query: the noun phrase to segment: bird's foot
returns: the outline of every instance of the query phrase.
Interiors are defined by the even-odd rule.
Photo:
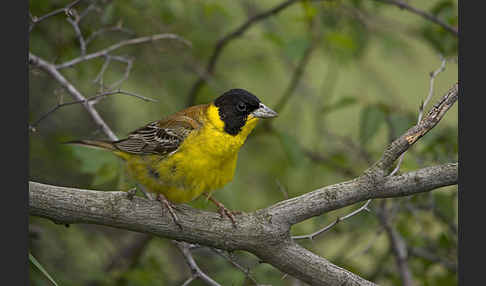
[[[224,218],[225,215],[230,219],[232,223],[235,228],[237,227],[236,224],[234,215],[241,214],[241,211],[232,211],[228,209],[220,202],[216,200],[210,196],[208,196],[208,199],[216,205],[218,209],[218,213],[220,214],[221,218]]]
[[[179,220],[174,210],[175,206],[173,206],[171,202],[166,199],[162,194],[157,194],[157,195],[156,199],[162,203],[167,209],[171,215],[175,224],[182,230],[182,226],[179,222]]]

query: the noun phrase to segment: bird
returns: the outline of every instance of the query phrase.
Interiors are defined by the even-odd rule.
[[[245,89],[235,88],[225,92],[209,103],[192,106],[175,113],[161,120],[151,122],[129,133],[126,138],[114,141],[104,140],[78,140],[65,142],[110,151],[125,162],[127,172],[143,190],[156,194],[156,199],[165,205],[177,225],[182,228],[178,218],[174,211],[174,204],[187,203],[192,201],[204,194],[208,199],[216,205],[222,219],[225,214],[236,228],[234,212],[230,211],[221,203],[211,196],[214,191],[221,188],[233,179],[240,149],[260,119],[272,118],[278,116],[276,112],[261,102],[259,98]]]

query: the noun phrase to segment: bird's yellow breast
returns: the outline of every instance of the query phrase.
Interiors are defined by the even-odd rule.
[[[181,203],[188,202],[198,197],[204,192],[210,192],[220,188],[232,180],[236,166],[238,152],[244,143],[247,137],[256,125],[258,119],[250,116],[245,124],[237,135],[230,135],[224,131],[224,122],[219,118],[218,108],[210,103],[201,119],[202,127],[188,135],[175,153],[165,158],[156,155],[136,156],[130,156],[126,157],[129,173],[141,184],[148,188],[151,192],[161,193],[174,203]]]

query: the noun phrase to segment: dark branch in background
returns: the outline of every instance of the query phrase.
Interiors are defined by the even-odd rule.
[[[104,268],[105,272],[112,272],[113,270],[121,268],[125,264],[129,264],[125,266],[130,268],[134,266],[138,261],[144,250],[147,246],[149,242],[154,238],[152,236],[145,234],[137,234],[129,244],[114,255],[109,262]]]
[[[452,272],[457,272],[457,264],[453,262],[443,258],[424,248],[416,247],[410,247],[409,246],[408,251],[409,256],[413,256],[417,257],[436,263],[438,263],[447,269]]]
[[[209,249],[225,259],[226,260],[236,268],[242,272],[248,280],[249,280],[255,285],[259,285],[257,281],[250,274],[250,269],[246,268],[241,265],[230,255],[219,249],[215,248],[209,248]]]
[[[222,53],[225,47],[233,40],[237,38],[242,35],[253,25],[269,17],[277,14],[292,4],[293,4],[300,0],[288,0],[278,5],[271,9],[256,15],[248,19],[247,21],[231,32],[220,38],[216,44],[212,54],[209,60],[204,73],[205,74],[213,75],[217,61]],[[197,95],[200,90],[206,83],[206,79],[200,76],[196,81],[189,92],[187,104],[185,105],[189,106],[193,105],[196,101]]]
[[[188,266],[191,270],[192,276],[187,279],[186,282],[182,285],[187,285],[195,279],[199,279],[201,280],[206,284],[212,286],[220,286],[220,284],[219,284],[202,271],[195,261],[190,251],[190,245],[187,243],[183,242],[173,241],[173,242],[178,248],[181,252]]]
[[[305,50],[292,76],[290,83],[282,96],[275,106],[274,110],[280,113],[294,93],[300,82],[304,73],[306,67],[310,61],[312,52],[314,51],[318,43],[318,39],[312,39],[311,42]],[[313,21],[310,28],[315,25],[315,21]]]
[[[443,21],[439,19],[433,15],[422,10],[416,8],[403,1],[397,0],[374,0],[381,2],[397,6],[401,9],[404,9],[420,16],[427,20],[428,20],[435,23],[439,25],[457,37],[458,35],[458,29],[449,25]]]
[[[387,235],[397,266],[403,286],[412,286],[414,285],[410,269],[408,265],[408,261],[407,244],[403,238],[395,228],[391,222],[392,216],[390,210],[386,207],[386,202],[385,200],[381,202],[381,205],[377,212],[377,214],[381,224],[382,224]]]
[[[136,233],[131,242],[126,245],[118,250],[111,258],[104,267],[104,271],[108,274],[111,273],[122,272],[131,269],[137,265],[140,259],[149,243],[154,237],[150,235],[146,234]],[[86,284],[88,286],[95,286],[102,285],[101,281],[95,280],[97,281],[91,281]],[[122,278],[118,278],[119,280]]]

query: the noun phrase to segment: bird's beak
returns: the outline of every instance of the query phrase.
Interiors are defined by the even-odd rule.
[[[278,113],[274,111],[262,103],[260,103],[259,108],[253,111],[251,114],[252,115],[257,118],[270,118],[278,116]]]

